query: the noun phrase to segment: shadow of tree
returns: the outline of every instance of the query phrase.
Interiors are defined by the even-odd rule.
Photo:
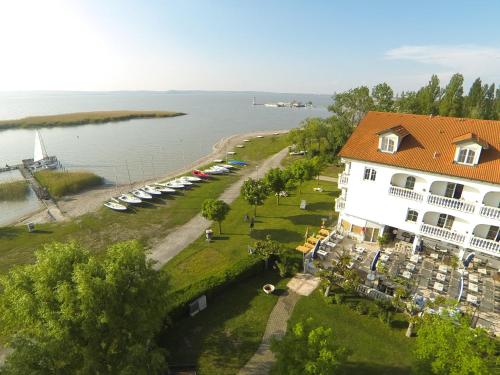
[[[347,375],[406,375],[411,373],[411,368],[403,366],[401,367],[390,366],[371,363],[348,362],[341,367],[339,373]]]
[[[303,225],[318,226],[318,228],[321,224],[321,220],[324,215],[317,214],[315,215],[308,215],[305,214],[301,215],[296,215],[287,217],[293,224],[298,225]]]
[[[0,230],[0,237],[8,238],[12,238],[17,237],[19,233],[17,228],[12,227],[1,227]]]

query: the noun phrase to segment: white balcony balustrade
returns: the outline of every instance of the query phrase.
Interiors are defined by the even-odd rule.
[[[480,210],[480,214],[481,216],[493,219],[500,220],[500,208],[493,207],[489,206],[482,206]]]
[[[345,201],[343,197],[339,197],[335,199],[335,211],[338,212],[342,211],[345,207]]]
[[[441,207],[443,207],[467,213],[473,213],[475,208],[475,204],[470,202],[465,201],[458,199],[441,196],[439,195],[429,194],[427,201],[429,204]]]
[[[422,201],[423,199],[423,195],[410,189],[400,187],[396,186],[391,186],[389,189],[389,195],[399,197],[416,201]]]
[[[344,172],[339,174],[338,175],[338,187],[341,188],[347,188],[348,183],[349,179],[349,174],[348,174]]]
[[[444,240],[458,244],[462,244],[465,240],[465,235],[447,229],[432,225],[428,224],[422,224],[420,228],[420,233],[429,237],[437,239]]]
[[[470,247],[476,250],[487,253],[493,255],[499,256],[500,254],[500,242],[495,241],[482,238],[473,236],[470,242]]]

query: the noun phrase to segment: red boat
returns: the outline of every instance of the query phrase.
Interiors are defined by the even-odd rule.
[[[192,173],[194,176],[205,179],[211,178],[209,177],[211,176],[199,170],[193,170]]]

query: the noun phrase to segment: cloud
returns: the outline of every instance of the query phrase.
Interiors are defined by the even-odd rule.
[[[500,77],[500,48],[487,46],[473,45],[419,45],[415,46],[404,46],[388,50],[384,53],[384,58],[388,60],[396,60],[409,61],[422,64],[437,66],[441,68],[446,68],[447,71],[461,72],[470,78],[480,76],[483,78],[496,79]]]

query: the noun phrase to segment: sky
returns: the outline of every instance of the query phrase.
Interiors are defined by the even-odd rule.
[[[361,85],[371,86],[386,81],[397,91],[415,89],[425,84],[435,72],[445,83],[453,73],[462,72],[468,87],[478,75],[486,82],[500,84],[500,1],[426,0],[413,1],[365,0],[353,1],[235,0],[0,0],[0,90],[83,90],[87,91],[142,90],[208,90],[259,91],[330,94]]]

